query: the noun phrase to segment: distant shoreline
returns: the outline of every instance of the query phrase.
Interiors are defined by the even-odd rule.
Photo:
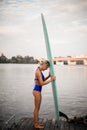
[[[1,54],[0,59],[0,63],[7,63],[20,64],[37,64],[38,62],[39,61],[32,56],[24,56],[24,57],[20,55],[14,56],[13,56],[9,59],[3,54]]]
[[[0,57],[0,64],[5,64],[3,63],[10,64],[8,63],[15,64],[38,64],[39,60],[34,58],[33,56],[24,56],[24,57],[20,55],[14,56],[13,56],[9,59],[2,53]],[[54,57],[53,62],[55,63],[53,64],[62,65],[86,65],[87,67],[87,57],[82,57],[84,58],[80,57],[74,57],[68,56],[66,57]]]

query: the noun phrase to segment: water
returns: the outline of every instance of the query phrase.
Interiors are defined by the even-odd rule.
[[[25,116],[32,116],[33,118],[33,113],[34,105],[32,91],[34,84],[34,74],[35,70],[37,67],[37,65],[23,64],[0,64],[0,120],[1,124],[8,119],[14,114],[16,114],[16,118],[18,119]],[[63,65],[61,66],[55,65],[55,69],[57,80],[58,89],[59,105],[61,111],[65,113],[70,117],[70,116],[81,115],[87,114],[87,67],[85,66],[69,66]],[[40,115],[40,117],[47,118],[55,118],[55,112],[52,93],[51,84],[43,86],[43,90],[42,92],[43,98],[41,106]],[[45,77],[47,75],[48,71],[47,71],[43,73],[45,74]]]

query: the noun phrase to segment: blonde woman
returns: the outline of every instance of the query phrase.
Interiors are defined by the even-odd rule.
[[[36,69],[35,76],[35,85],[33,90],[34,100],[35,107],[34,110],[34,127],[37,128],[44,128],[44,126],[40,121],[39,123],[39,118],[38,117],[41,103],[42,97],[41,90],[42,92],[42,87],[47,84],[57,79],[56,78],[55,76],[50,76],[50,75],[49,73],[48,77],[45,78],[42,72],[46,70],[50,67],[50,64],[48,60],[44,60],[40,62],[40,66]]]

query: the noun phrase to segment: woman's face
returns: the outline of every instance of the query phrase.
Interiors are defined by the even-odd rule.
[[[49,68],[47,64],[43,64],[43,70],[47,70]]]

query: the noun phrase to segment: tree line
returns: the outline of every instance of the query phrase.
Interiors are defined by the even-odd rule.
[[[21,63],[28,64],[37,64],[38,62],[38,60],[36,58],[35,60],[33,56],[24,56],[24,57],[20,55],[14,56],[13,55],[10,59],[8,58],[3,54],[1,54],[0,59],[0,63],[18,63],[23,64]]]

